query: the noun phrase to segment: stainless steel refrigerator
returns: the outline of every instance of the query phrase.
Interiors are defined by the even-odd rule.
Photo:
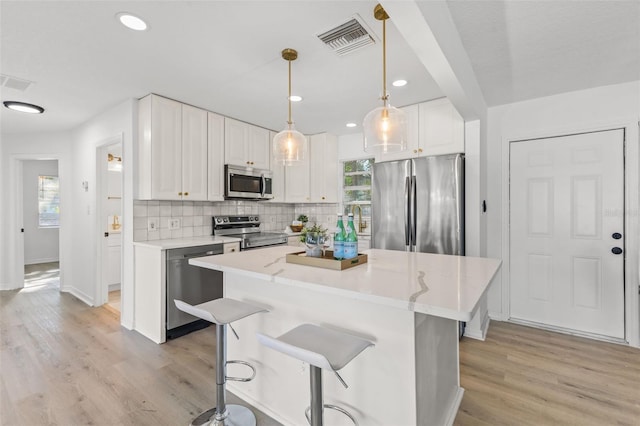
[[[378,163],[373,164],[372,203],[372,248],[411,251],[457,255],[464,255],[464,154],[452,154]]]

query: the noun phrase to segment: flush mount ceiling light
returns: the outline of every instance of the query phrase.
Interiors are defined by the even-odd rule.
[[[3,103],[6,108],[17,111],[26,113],[35,114],[41,114],[45,111],[42,107],[33,104],[15,101],[4,101]]]
[[[293,102],[298,102],[302,101],[302,97],[297,95],[291,95],[290,97],[289,95],[289,100]]]
[[[304,160],[306,153],[306,137],[295,129],[291,116],[291,104],[292,100],[291,91],[291,62],[297,59],[298,54],[296,50],[288,48],[282,51],[282,58],[288,62],[288,119],[286,128],[274,136],[273,142],[273,154],[276,161],[285,165],[289,165]]]
[[[384,105],[369,112],[365,117],[363,122],[364,142],[364,150],[367,152],[381,153],[403,151],[407,149],[406,123],[406,118],[404,112],[394,107],[389,104],[389,95],[386,89],[386,21],[389,17],[386,12],[379,3],[374,9],[374,16],[377,20],[381,20],[383,25],[383,38],[382,42],[383,52],[383,89],[381,99]]]
[[[346,127],[351,128],[353,128],[357,126],[357,124],[352,122],[350,122],[346,124]]]
[[[408,82],[406,80],[400,79],[392,82],[392,85],[395,87],[401,87],[405,86]]]
[[[128,28],[137,31],[144,31],[148,29],[146,22],[139,17],[128,12],[119,12],[116,16],[121,23]]]

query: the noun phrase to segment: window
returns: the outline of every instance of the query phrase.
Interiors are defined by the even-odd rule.
[[[367,222],[367,227],[363,233],[370,233],[371,213],[371,177],[374,158],[369,159],[356,160],[343,162],[343,212],[346,220],[346,215],[353,211],[354,206],[359,205],[362,209],[362,220]],[[357,228],[358,215],[357,210],[354,215]]]
[[[59,227],[59,180],[57,176],[39,176],[38,185],[39,222],[39,228],[46,228]]]

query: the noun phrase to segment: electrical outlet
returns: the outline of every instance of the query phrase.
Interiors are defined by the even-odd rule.
[[[147,230],[150,232],[154,232],[158,231],[159,226],[158,225],[158,219],[156,218],[149,218],[148,221],[148,226]]]
[[[169,230],[176,230],[180,229],[181,225],[181,222],[179,218],[171,218],[170,220],[169,218],[168,226]]]

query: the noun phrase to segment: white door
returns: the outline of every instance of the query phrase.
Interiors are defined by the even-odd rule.
[[[624,249],[624,169],[623,156],[624,134],[622,129],[551,138],[513,142],[510,147],[510,313],[512,318],[583,332],[624,339],[624,254],[615,254],[617,248]]]

